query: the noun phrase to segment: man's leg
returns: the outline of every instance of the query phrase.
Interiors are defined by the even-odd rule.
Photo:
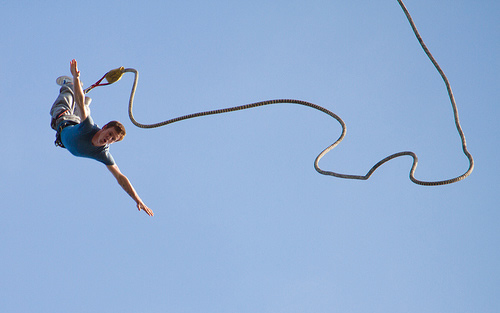
[[[59,95],[52,106],[50,112],[51,118],[51,127],[55,130],[58,124],[63,121],[72,121],[76,123],[80,123],[80,118],[74,114],[75,108],[74,96],[72,88],[72,84],[64,84],[60,89]]]

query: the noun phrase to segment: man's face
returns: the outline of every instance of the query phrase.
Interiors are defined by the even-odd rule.
[[[103,146],[107,144],[109,144],[108,145],[117,141],[118,141],[119,137],[117,132],[114,127],[106,127],[102,129],[96,134],[98,135],[97,140],[98,147],[99,146]]]

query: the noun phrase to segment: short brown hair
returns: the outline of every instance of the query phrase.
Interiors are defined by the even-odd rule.
[[[113,127],[117,133],[119,137],[120,138],[116,141],[120,141],[125,137],[126,133],[124,125],[117,121],[111,121],[104,126],[107,127]]]

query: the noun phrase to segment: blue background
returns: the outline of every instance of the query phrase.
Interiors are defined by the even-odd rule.
[[[444,84],[418,44],[397,1],[115,1],[18,1],[2,1],[0,13],[0,66],[1,138],[0,283],[0,311],[5,312],[450,312],[500,312],[499,248],[498,73],[500,3],[496,1],[409,0],[405,1],[426,44],[451,81],[468,145],[477,163],[473,174],[462,182],[442,187],[421,187],[408,180],[411,158],[398,158],[380,168],[369,181],[352,181],[319,175],[313,168],[314,157],[340,135],[339,123],[318,111],[295,105],[279,105],[185,121],[155,130],[138,129],[128,121],[127,104],[134,75],[126,74],[117,84],[92,90],[92,117],[100,125],[115,119],[124,122],[128,132],[126,139],[110,148],[118,165],[156,215],[152,218],[140,211],[101,163],[76,157],[54,146],[48,111],[58,92],[55,77],[69,74],[69,60],[77,58],[85,87],[100,78],[106,71],[121,66],[136,68],[140,73],[134,113],[139,122],[151,123],[186,114],[277,98],[294,98],[314,102],[338,114],[347,123],[347,138],[320,162],[322,169],[352,174],[365,174],[372,165],[389,154],[410,149],[420,157],[416,177],[423,180],[438,180],[458,176],[467,169]]]

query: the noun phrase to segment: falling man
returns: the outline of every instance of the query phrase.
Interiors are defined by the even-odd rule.
[[[61,86],[59,95],[53,105],[50,111],[51,118],[51,126],[56,132],[56,145],[65,148],[72,154],[79,157],[91,158],[104,164],[116,179],[119,184],[130,196],[135,201],[139,211],[143,210],[150,216],[154,215],[152,210],[146,206],[126,176],[121,173],[112,156],[109,151],[109,145],[123,139],[126,133],[124,127],[120,122],[112,121],[100,128],[94,123],[90,115],[89,106],[91,99],[85,96],[80,79],[80,72],[77,66],[77,61],[73,59],[70,63],[70,70],[73,77],[63,76],[57,78],[56,83]]]

